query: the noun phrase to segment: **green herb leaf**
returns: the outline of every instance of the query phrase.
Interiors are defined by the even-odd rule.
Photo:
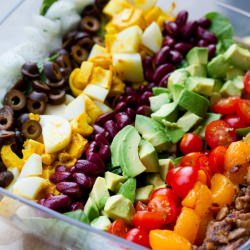
[[[233,36],[234,34],[232,26],[230,22],[226,17],[219,13],[215,12],[211,12],[206,15],[206,17],[211,21],[211,25],[209,29],[212,32],[216,35],[218,39],[217,52],[218,53],[222,53],[229,48],[232,43],[233,45]]]
[[[40,14],[44,16],[49,8],[50,8],[52,4],[58,1],[59,0],[43,0],[42,6],[41,6],[40,10]]]
[[[50,62],[52,62],[56,61],[56,59],[60,56],[58,55],[60,54],[56,53],[54,54],[48,58],[49,63]]]
[[[64,215],[65,215],[73,219],[77,220],[86,224],[89,224],[89,220],[87,216],[82,210],[78,209],[78,210],[71,212],[64,213]]]

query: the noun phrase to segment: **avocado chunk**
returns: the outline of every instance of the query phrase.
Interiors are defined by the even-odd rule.
[[[159,95],[163,93],[165,93],[169,95],[170,93],[169,89],[164,87],[153,87],[152,90],[154,96]]]
[[[210,61],[207,65],[207,67],[208,75],[213,78],[220,78],[224,79],[228,70],[230,66],[230,65],[226,60],[224,56],[225,55],[218,55]]]
[[[210,103],[209,103],[208,99],[198,94],[186,89],[184,89],[180,95],[178,102],[179,106],[201,117],[203,117],[205,116]]]
[[[211,96],[212,93],[214,88],[215,82],[215,80],[211,78],[199,77],[189,77],[187,80],[186,84],[188,89],[190,90],[206,96]]]
[[[159,122],[161,122],[162,119],[165,119],[172,122],[176,121],[178,113],[178,109],[177,108],[178,104],[175,102],[171,102],[173,103],[168,103],[161,106],[159,110],[151,114],[151,118],[152,118],[158,121]]]
[[[172,160],[173,159],[159,159],[160,177],[161,175],[162,180],[166,180],[166,176],[168,171],[173,168],[174,168],[174,164]]]
[[[189,66],[185,68],[189,73],[191,77],[206,77],[207,75],[206,69],[205,65],[199,64],[193,64],[189,65]]]
[[[91,221],[99,216],[99,211],[97,206],[95,202],[92,198],[93,197],[89,197],[84,207],[84,212],[87,216],[89,220],[90,221]]]
[[[136,196],[135,201],[137,201],[148,202],[150,198],[152,191],[153,193],[154,187],[153,185],[146,185],[148,186],[144,186],[136,189]]]
[[[185,132],[177,123],[171,122],[168,121],[164,119],[163,121],[162,119],[163,124],[165,125],[166,133],[168,136],[171,142],[175,144],[176,143],[182,138],[185,133]]]
[[[185,132],[189,131],[192,127],[196,126],[202,119],[201,117],[189,111],[187,111],[184,115],[177,120],[177,125],[182,128]]]
[[[103,231],[108,231],[109,228],[111,224],[111,222],[107,216],[100,216],[96,218],[92,221],[91,221],[90,225],[93,227]]]
[[[119,185],[120,183],[125,181],[126,179],[126,177],[118,175],[114,173],[108,171],[106,172],[105,172],[104,176],[106,183],[107,188],[113,192],[115,192],[119,189]]]
[[[122,194],[125,197],[131,200],[131,202],[134,202],[135,198],[136,184],[136,179],[134,178],[127,178],[129,179],[125,181],[121,186],[118,192],[118,194]]]
[[[97,178],[91,191],[89,195],[94,201],[97,206],[97,207],[100,211],[104,207],[106,202],[109,197],[110,196],[107,188],[105,179],[102,177],[97,177]]]
[[[187,53],[186,58],[189,64],[207,64],[208,62],[208,50],[207,48],[199,47],[194,47]]]
[[[132,128],[131,126],[127,126],[125,127],[117,133],[112,142],[110,147],[111,151],[111,163],[112,167],[115,167],[120,166],[120,151],[119,151],[121,143],[123,143],[123,142],[127,135],[130,130],[132,130]]]
[[[218,79],[214,79],[215,81],[213,92],[211,96],[215,95],[214,94],[214,93],[218,93],[222,87],[223,86],[223,82],[222,81]]]
[[[166,185],[165,181],[163,181],[160,175],[161,174],[155,173],[153,174],[147,175],[146,180],[146,184],[151,185],[155,186],[154,187],[154,189],[160,188],[161,187],[165,187]]]
[[[238,68],[231,66],[230,66],[226,73],[226,80],[231,80],[238,76],[244,76],[244,71]]]
[[[226,82],[222,87],[219,92],[222,96],[226,97],[231,96],[241,96],[242,91],[244,87],[243,82],[243,77],[241,76],[239,76],[231,80],[226,81]]]
[[[146,170],[145,166],[142,163],[139,158],[138,149],[139,151],[139,145],[141,138],[137,130],[133,126],[129,125],[127,126],[131,127],[131,128],[124,139],[120,145],[119,151],[120,161],[120,166],[123,172],[123,175],[129,177],[134,177],[140,174]]]
[[[104,208],[104,213],[110,218],[114,220],[119,218],[124,219],[129,225],[131,222],[132,218],[135,213],[135,209],[132,202],[128,199],[123,196],[124,195],[118,194],[117,195],[111,196],[107,201]]]
[[[153,96],[149,98],[150,106],[151,110],[154,112],[158,110],[161,106],[170,102],[170,95],[166,93],[163,93],[155,96]]]
[[[152,144],[147,141],[143,139],[142,139],[139,145],[139,157],[143,164],[146,168],[146,172],[158,172],[159,170],[158,157],[155,149]]]
[[[232,44],[224,54],[226,60],[231,64],[236,67],[246,71],[247,70],[250,68],[250,51],[246,49],[242,48],[238,45],[236,44]]]

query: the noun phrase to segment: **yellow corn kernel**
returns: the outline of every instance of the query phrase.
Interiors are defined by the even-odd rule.
[[[92,124],[94,123],[99,116],[103,114],[102,110],[97,106],[93,100],[86,95],[84,93],[85,98],[85,102],[86,112],[90,118],[91,119],[89,123]]]
[[[9,168],[13,168],[17,167],[20,172],[25,162],[24,160],[20,158],[12,151],[11,146],[12,145],[3,145],[1,149],[1,158],[3,163],[7,169]]]
[[[57,154],[51,153],[53,154],[46,153],[44,154],[42,154],[42,162],[44,165],[48,165],[48,166],[52,165],[57,158]]]
[[[84,138],[81,134],[77,133],[73,133],[72,136],[71,142],[70,143],[66,150],[68,154],[72,156],[73,158],[78,159],[79,159],[86,149],[87,148],[88,140]]]
[[[93,71],[94,65],[93,63],[88,61],[84,61],[81,65],[80,70],[82,77],[82,81],[85,85],[86,84],[88,83],[90,78]]]
[[[130,5],[129,1],[125,0],[113,0],[109,1],[107,5],[104,7],[103,12],[104,13],[112,17],[116,15],[121,12],[124,8],[128,8],[131,7],[131,3]]]
[[[39,114],[29,113],[29,118],[30,120],[34,120],[39,122],[40,120],[40,115]]]
[[[93,73],[90,79],[89,84],[92,84],[97,85],[104,88],[109,89],[110,89],[112,80],[112,72],[111,70],[107,70],[100,67],[96,67],[93,69]]]
[[[109,92],[109,96],[116,96],[121,94],[124,93],[125,85],[125,84],[119,77],[114,74],[113,75],[113,76],[111,88]]]
[[[83,89],[85,86],[85,85],[82,80],[82,76],[81,71],[79,68],[75,68],[77,69],[74,69],[70,75],[69,80],[69,85],[72,92],[74,96],[77,96],[81,94]]]
[[[72,131],[80,134],[85,137],[87,137],[93,132],[93,128],[88,124],[91,123],[91,119],[86,112],[83,112],[81,115],[71,121],[71,125]]]

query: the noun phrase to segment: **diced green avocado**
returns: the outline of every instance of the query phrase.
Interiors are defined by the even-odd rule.
[[[89,220],[90,221],[91,221],[99,216],[99,211],[97,206],[95,202],[92,197],[89,197],[84,207],[84,212],[87,216]]]
[[[94,201],[96,204],[99,210],[100,210],[104,207],[106,202],[109,197],[110,196],[107,188],[105,179],[102,177],[97,177],[97,178],[91,191],[89,195]]]
[[[200,77],[206,77],[207,75],[206,69],[205,65],[199,64],[193,64],[189,65],[189,66],[185,68],[190,74],[191,77],[195,77],[193,76]]]
[[[226,81],[226,82],[222,87],[219,92],[222,96],[226,97],[231,96],[241,96],[243,88],[244,88],[243,79],[242,75],[237,77],[231,80]]]
[[[124,139],[127,135],[130,130],[132,129],[131,126],[127,126],[125,127],[117,133],[112,142],[110,147],[111,151],[111,161],[112,167],[115,167],[120,166],[120,154],[119,152],[120,146]]]
[[[135,209],[132,202],[128,199],[123,196],[124,195],[118,194],[110,197],[109,198],[106,203],[104,209],[105,214],[110,218],[114,220],[119,218],[124,219],[129,225],[131,222],[132,218],[135,213]]]
[[[189,111],[187,111],[184,115],[177,120],[177,124],[186,132],[190,130],[193,126],[197,125],[202,119],[201,117]]]
[[[168,136],[171,142],[171,143],[175,144],[176,143],[182,138],[185,133],[185,132],[177,123],[166,121],[168,120],[163,119],[162,121],[165,126],[166,132],[166,133]]]
[[[130,199],[133,203],[135,199],[136,183],[136,179],[134,178],[127,178],[129,179],[125,181],[121,186],[118,192],[118,194],[122,194],[125,197],[129,199]]]
[[[136,196],[135,201],[137,201],[148,202],[150,198],[150,196],[154,189],[154,186],[152,185],[146,185],[148,186],[144,186],[136,189]]]
[[[143,164],[146,168],[146,172],[158,172],[159,170],[158,157],[156,152],[155,149],[152,144],[147,141],[143,139],[142,139],[139,145],[139,157]]]
[[[184,89],[180,95],[178,102],[179,106],[201,117],[203,117],[205,116],[210,103],[209,103],[208,99],[200,95],[189,90]]]
[[[64,215],[71,218],[84,223],[87,224],[89,224],[90,223],[89,218],[84,212],[83,210],[79,209],[77,210],[64,213]]]
[[[189,64],[207,64],[208,62],[208,50],[207,48],[199,47],[194,47],[194,48],[190,50],[186,56],[186,58]]]
[[[177,108],[178,104],[175,102],[171,102],[173,103],[168,103],[161,106],[159,110],[151,114],[151,118],[155,119],[156,121],[161,122],[162,119],[165,119],[171,122],[172,122],[176,121],[178,113],[178,109]]]
[[[155,96],[153,96],[149,98],[150,106],[151,110],[154,112],[158,110],[161,106],[170,102],[170,95],[166,93],[163,93]]]
[[[159,159],[160,173],[160,177],[161,175],[162,180],[166,180],[166,176],[168,171],[173,168],[174,168],[174,164],[172,160],[173,159]]]
[[[222,81],[218,79],[214,79],[215,81],[213,92],[212,96],[215,92],[216,93],[219,92],[222,86],[223,86],[223,82]]]
[[[238,68],[231,66],[230,66],[226,73],[226,80],[231,80],[238,76],[242,76],[244,75],[244,71]]]
[[[132,129],[126,134],[126,138],[124,138],[122,144],[121,142],[119,151],[120,159],[120,165],[123,172],[123,175],[129,177],[134,177],[140,174],[146,170],[145,166],[142,163],[139,158],[138,149],[139,151],[139,145],[141,138],[138,132],[135,127],[129,125]]]
[[[170,94],[169,89],[164,87],[153,87],[152,90],[154,96],[159,95],[163,93]]]
[[[220,78],[224,79],[228,70],[230,66],[230,65],[226,60],[224,56],[225,55],[219,55],[215,57],[207,64],[207,67],[208,75],[213,78]]]
[[[166,185],[165,181],[163,181],[160,174],[156,173],[152,174],[151,174],[146,177],[146,184],[151,185],[155,186],[154,187],[154,189],[160,188],[161,187],[165,187]]]
[[[119,183],[121,183],[125,181],[126,179],[126,177],[107,171],[108,172],[105,172],[104,176],[106,183],[107,188],[113,192],[116,192],[119,188]]]
[[[171,146],[170,139],[168,135],[166,133],[166,129],[164,132],[160,131],[152,135],[152,137],[144,138],[146,140],[152,144],[155,148],[157,152],[168,151]]]
[[[250,134],[250,125],[249,127],[236,129],[236,134],[241,137],[243,137],[247,135],[249,132]]]
[[[107,216],[100,216],[96,218],[89,224],[93,227],[103,231],[108,231],[109,228],[111,224],[111,222]]]
[[[225,58],[228,62],[234,66],[243,70],[248,70],[250,67],[250,51],[247,49],[242,48],[238,45],[236,44],[232,44],[224,54]]]
[[[212,93],[214,88],[215,82],[215,80],[211,78],[199,77],[189,77],[186,82],[186,85],[189,90],[193,91],[206,96],[210,96]]]

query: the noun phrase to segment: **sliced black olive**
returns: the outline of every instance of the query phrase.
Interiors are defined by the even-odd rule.
[[[22,134],[21,131],[20,131],[17,129],[15,129],[14,133],[15,131],[15,141],[18,147],[22,148],[23,142],[24,144],[25,139]]]
[[[33,82],[32,80],[32,85],[33,89],[39,92],[49,93],[48,92],[50,91],[50,87],[44,82],[39,80],[34,80]]]
[[[92,16],[86,16],[81,20],[80,27],[81,29],[88,32],[93,33],[97,32],[98,31],[100,27],[100,23],[98,19]]]
[[[89,37],[86,37],[81,39],[77,42],[77,46],[78,45],[85,49],[90,50],[94,44],[94,43],[93,39]]]
[[[22,126],[22,127],[21,131],[25,138],[31,139],[35,140],[36,139],[41,135],[42,131],[42,129],[40,123],[34,120],[27,120]]]
[[[42,101],[36,101],[29,99],[27,101],[27,108],[30,113],[39,114],[43,114],[45,112],[46,106],[46,102]]]
[[[62,78],[60,81],[56,82],[47,81],[46,83],[50,88],[51,90],[54,89],[60,89],[64,87],[66,81],[65,78]],[[51,93],[51,91],[49,92]]]
[[[53,105],[58,105],[64,103],[66,98],[66,94],[65,90],[56,90],[52,91],[49,95],[49,103]]]
[[[21,79],[17,81],[11,89],[23,89],[25,86],[25,81],[22,79]]]
[[[15,89],[11,89],[6,95],[4,99],[4,103],[12,108],[12,110],[17,111],[19,111],[23,109],[26,105],[26,98],[24,94],[20,91]]]
[[[71,54],[73,59],[76,63],[80,65],[80,64],[88,58],[88,51],[85,49],[84,49],[78,45],[74,45],[71,49]]]
[[[12,127],[14,123],[14,114],[12,108],[8,106],[5,106],[0,109],[0,131],[3,130],[10,130]]]
[[[75,36],[77,33],[77,31],[70,31],[72,32],[68,32],[63,38],[63,49],[67,50],[71,48],[70,47],[74,44],[74,40]]]
[[[83,16],[91,15],[95,16],[99,16],[100,12],[100,11],[97,7],[97,6],[93,4],[90,4],[86,6],[83,10],[81,14]]]
[[[8,145],[13,143],[14,141],[15,143],[15,132],[13,131],[0,130],[0,146],[4,145]]]
[[[66,78],[68,77],[72,70],[72,65],[70,60],[69,55],[65,55],[67,54],[63,55],[60,55],[56,60],[56,61],[60,68],[60,70],[63,76]]]
[[[94,43],[104,47],[105,46],[105,42],[104,42],[103,38],[99,37],[100,36],[97,36],[93,37],[93,39]]]
[[[48,98],[47,94],[46,94],[42,92],[33,91],[29,94],[28,98],[34,101],[39,101],[39,102],[43,101],[44,102],[48,102]]]
[[[30,119],[29,116],[29,114],[28,113],[24,113],[22,114],[18,117],[17,122],[18,127],[21,127],[26,121]]]
[[[33,63],[25,63],[22,67],[21,71],[22,71],[23,76],[31,79],[35,79],[39,78],[39,72],[37,64]]]
[[[59,67],[57,63],[50,62],[46,62],[48,63],[45,63],[44,67],[44,71],[45,75],[49,80],[53,82],[57,82],[61,80],[62,79],[62,75],[60,71]]]
[[[11,173],[13,172],[8,171],[4,171],[0,173],[0,187],[6,188],[4,187],[6,187],[11,183],[14,178],[13,174]]]
[[[89,33],[85,31],[78,31],[74,36],[74,43],[77,43],[84,38],[90,38],[91,37]]]

